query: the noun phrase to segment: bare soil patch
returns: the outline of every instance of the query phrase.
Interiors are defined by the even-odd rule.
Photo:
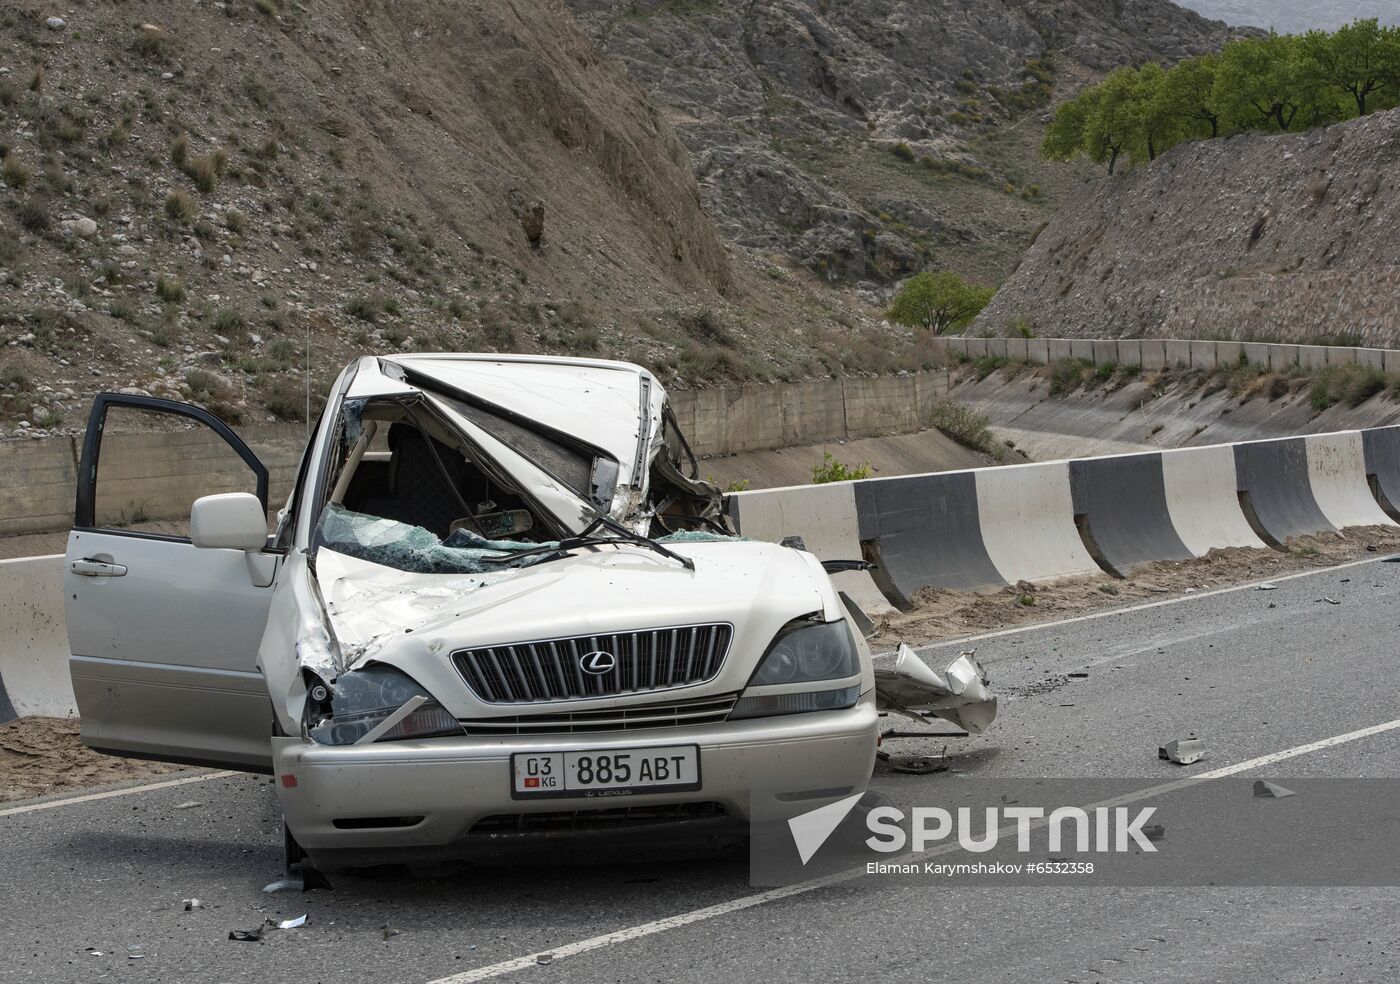
[[[186,766],[108,756],[94,752],[81,745],[79,721],[75,718],[57,718],[33,716],[0,725],[0,802],[40,797],[76,788],[112,784],[161,775],[200,771]]]

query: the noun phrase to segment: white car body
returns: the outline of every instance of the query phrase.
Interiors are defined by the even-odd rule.
[[[663,540],[664,550],[626,538],[690,522],[703,529],[724,524],[719,490],[697,479],[656,378],[640,367],[618,362],[492,355],[360,358],[343,372],[309,441],[297,484],[269,538],[249,529],[250,493],[221,493],[194,502],[190,537],[149,534],[99,521],[97,472],[106,412],[127,405],[209,426],[246,460],[266,506],[265,472],[237,438],[199,409],[148,398],[99,396],[87,437],[65,583],[73,678],[86,743],[102,751],[273,773],[291,837],[320,865],[405,860],[462,853],[515,832],[545,829],[559,816],[629,824],[700,818],[740,822],[796,815],[865,790],[877,745],[877,695],[871,655],[819,560],[801,549],[719,535],[690,534]],[[426,448],[448,482],[484,488],[453,541],[507,525],[551,542],[581,533],[601,514],[618,527],[608,538],[536,561],[520,542],[503,569],[442,571],[408,569],[460,548],[428,545],[407,563],[397,551],[422,528],[360,510],[389,488],[389,509],[434,509],[438,498],[410,495],[409,460]],[[843,677],[765,685],[754,674],[782,632],[812,628],[806,639],[849,637],[852,653]],[[333,743],[355,685],[398,678],[398,671],[422,690],[352,743]],[[521,790],[526,768],[568,768],[570,783],[583,783],[587,755],[590,787]],[[663,767],[672,785],[600,779],[603,762],[658,778]],[[438,722],[457,733],[391,738],[421,722]],[[815,666],[845,643],[803,643]],[[739,717],[744,708],[837,707]]]

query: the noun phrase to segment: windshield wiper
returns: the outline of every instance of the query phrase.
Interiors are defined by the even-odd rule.
[[[603,514],[598,514],[594,522],[585,531],[585,535],[600,526],[607,529],[620,537],[638,545],[651,549],[663,556],[676,561],[688,570],[695,571],[695,566],[693,560],[677,553],[652,539],[631,529]]]
[[[499,557],[486,557],[481,560],[486,563],[511,563],[529,557],[557,555],[561,557],[573,550],[589,546],[597,546],[617,543],[619,539],[649,548],[662,555],[679,563],[688,570],[694,571],[695,567],[693,560],[670,550],[663,545],[641,534],[636,533],[608,517],[599,515],[579,534],[536,549],[512,553]],[[595,533],[600,527],[609,531],[612,536],[603,536]]]

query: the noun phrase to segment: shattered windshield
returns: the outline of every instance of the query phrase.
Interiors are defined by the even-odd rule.
[[[412,573],[475,574],[527,566],[549,559],[549,553],[533,553],[528,556],[512,556],[546,547],[550,544],[488,539],[466,529],[456,529],[443,540],[423,527],[352,511],[331,502],[324,511],[318,530],[318,545],[342,554]]]

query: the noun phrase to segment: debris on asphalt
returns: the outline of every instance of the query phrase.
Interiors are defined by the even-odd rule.
[[[1340,605],[1340,601],[1329,597],[1323,597],[1315,600],[1318,602],[1324,602],[1331,605]]]
[[[1174,739],[1158,749],[1159,758],[1181,765],[1191,765],[1205,756],[1205,743],[1203,739]]]
[[[142,945],[129,945],[126,947],[128,959],[141,959],[145,956]]]
[[[927,756],[901,756],[897,758],[891,758],[890,763],[891,770],[899,773],[923,775],[939,773],[948,771],[949,767],[946,760],[946,746],[944,754],[937,757]]]
[[[1297,795],[1296,792],[1264,780],[1257,780],[1254,784],[1253,793],[1256,798],[1264,798],[1279,799]]]
[[[543,953],[536,956],[536,963],[540,965],[547,965],[553,962],[554,958],[554,953]]]
[[[401,931],[396,929],[391,929],[387,924],[381,927],[382,933],[382,939],[386,941],[395,936],[401,935]]]
[[[971,651],[961,653],[940,672],[930,668],[910,646],[901,643],[895,653],[874,657],[874,671],[878,709],[920,718],[919,711],[927,711],[973,733],[980,733],[994,721],[997,711],[997,698],[988,691],[988,676]]]
[[[1278,589],[1278,585],[1273,583],[1264,583],[1259,585],[1256,590],[1261,591],[1273,591]]]
[[[301,892],[305,891],[304,880],[300,877],[287,877],[268,884],[263,887],[262,892],[270,894],[287,891],[294,891]]]
[[[199,898],[188,898],[182,900],[183,908],[186,912],[204,908],[204,903]]]
[[[276,924],[269,919],[265,921],[253,930],[233,930],[229,932],[228,939],[235,941],[249,941],[251,942],[260,941],[269,927],[275,927]]]
[[[1143,834],[1150,842],[1157,842],[1165,839],[1165,826],[1162,824],[1146,824],[1141,829]]]
[[[1086,671],[1077,671],[1068,673],[1068,677],[1072,679],[1087,679],[1090,674]]]
[[[304,914],[295,918],[282,921],[277,924],[277,928],[284,930],[298,928],[304,925],[307,920],[307,915]]]
[[[203,805],[201,801],[196,801],[190,800],[176,805],[173,809],[180,810],[184,810],[196,808]]]

